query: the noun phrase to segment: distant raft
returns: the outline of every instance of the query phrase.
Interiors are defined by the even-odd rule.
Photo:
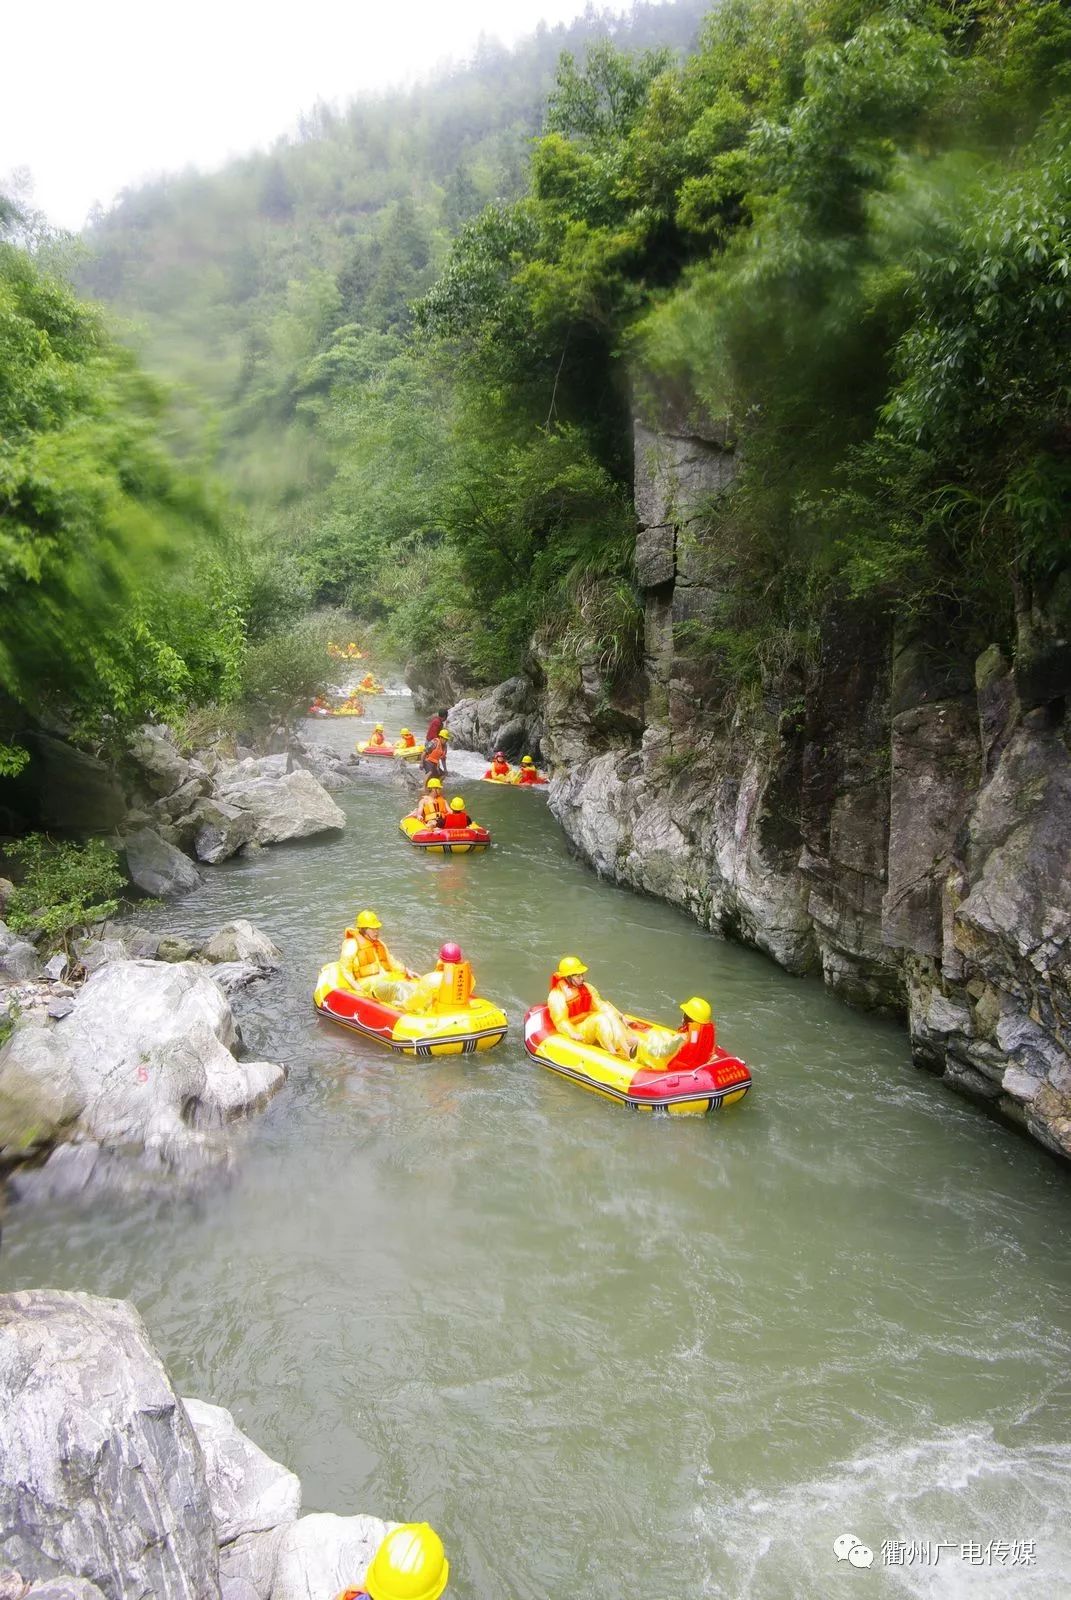
[[[471,974],[465,961],[457,971],[448,967],[443,973],[442,996],[425,1011],[413,1011],[356,993],[342,982],[337,962],[328,964],[320,971],[313,1002],[319,1015],[343,1027],[384,1044],[395,1052],[425,1058],[444,1055],[469,1054],[489,1050],[499,1043],[507,1031],[507,1017],[495,1004],[471,993]],[[396,974],[397,979],[403,982],[405,974]]]
[[[355,747],[357,753],[374,757],[393,759],[412,760],[418,759],[423,753],[424,745],[416,745],[392,744],[388,740],[379,746],[369,741],[360,741]]]
[[[417,818],[406,816],[399,823],[400,830],[412,845],[429,853],[450,855],[484,852],[492,842],[491,834],[486,828],[474,823],[463,829],[449,829],[441,827],[429,827]]]
[[[750,1071],[743,1061],[714,1046],[704,1061],[694,1062],[686,1058],[686,1046],[664,1066],[644,1066],[635,1061],[624,1061],[597,1046],[584,1044],[556,1030],[545,1004],[532,1007],[525,1015],[524,1040],[527,1052],[544,1066],[596,1093],[640,1111],[663,1110],[673,1115],[703,1115],[741,1101],[753,1084]],[[653,1038],[664,1046],[677,1037],[672,1030],[622,1012],[624,1023],[640,1039]]]

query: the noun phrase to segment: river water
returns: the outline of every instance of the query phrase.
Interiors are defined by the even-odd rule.
[[[347,832],[224,864],[164,919],[174,929],[203,932],[240,915],[264,927],[286,952],[286,970],[236,1002],[249,1046],[291,1066],[288,1088],[243,1133],[237,1177],[194,1200],[16,1211],[5,1234],[0,1287],[60,1286],[131,1298],[141,1310],[180,1391],[225,1405],[259,1444],[302,1476],[306,1508],[429,1519],[447,1542],[457,1600],[689,1600],[863,1595],[969,1597],[1071,1594],[1071,1249],[1071,1192],[1064,1169],[911,1066],[902,1030],[852,1012],[759,956],[704,934],[676,911],[599,882],[572,858],[542,796],[466,781],[458,785],[498,843],[483,857],[426,859],[396,832],[404,793],[388,773],[374,772],[342,796]],[[524,1054],[519,1022],[562,951],[580,952],[604,991],[642,1013],[669,1018],[693,991],[714,1001],[721,1043],[750,1062],[756,1086],[742,1105],[704,1120],[635,1116],[541,1070]],[[481,990],[507,1008],[512,1031],[493,1053],[415,1063],[316,1019],[309,999],[318,964],[336,954],[340,929],[365,904],[380,911],[388,944],[419,968],[452,936],[473,960]],[[835,1558],[832,1541],[850,1532],[876,1553],[869,1572]],[[346,749],[365,723],[313,724],[314,735]],[[390,731],[412,710],[407,700],[377,702]]]

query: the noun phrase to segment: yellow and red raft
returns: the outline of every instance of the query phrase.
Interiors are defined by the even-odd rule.
[[[700,1060],[692,1060],[693,1050],[686,1042],[665,1066],[647,1066],[620,1059],[597,1046],[584,1044],[556,1030],[545,1004],[530,1008],[525,1017],[524,1040],[527,1052],[547,1068],[605,1097],[641,1111],[663,1110],[673,1115],[702,1115],[739,1102],[753,1085],[750,1071],[743,1061],[712,1044]],[[640,1040],[661,1036],[666,1043],[676,1037],[671,1029],[622,1012],[624,1023]]]
[[[384,1044],[394,1051],[423,1058],[442,1055],[469,1054],[493,1048],[507,1032],[507,1019],[501,1008],[474,993],[471,968],[466,960],[455,964],[440,964],[441,980],[435,1001],[424,1010],[410,1010],[355,992],[343,977],[336,961],[321,969],[314,994],[314,1004],[319,1015],[348,1029]],[[405,973],[387,974],[396,981],[405,981]]]
[[[463,829],[449,829],[442,827],[429,827],[417,817],[405,816],[399,823],[400,830],[410,843],[428,853],[450,855],[484,852],[492,842],[492,836],[486,828],[474,823]]]

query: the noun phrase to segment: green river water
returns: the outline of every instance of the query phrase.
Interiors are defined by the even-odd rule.
[[[395,824],[407,804],[390,774],[374,772],[341,796],[348,830],[211,869],[200,892],[160,915],[171,929],[204,932],[237,915],[252,918],[284,948],[286,970],[235,1002],[251,1052],[290,1064],[290,1083],[265,1114],[241,1130],[237,1176],[194,1199],[14,1211],[4,1235],[0,1288],[51,1285],[131,1298],[141,1310],[180,1391],[228,1406],[255,1441],[302,1476],[306,1509],[429,1519],[447,1542],[457,1600],[579,1600],[1071,1594],[1071,1187],[1047,1156],[912,1068],[903,1030],[854,1013],[757,955],[704,934],[676,911],[599,882],[573,858],[541,795],[459,783],[498,843],[483,857],[427,859],[404,843]],[[541,1070],[523,1053],[520,1020],[563,950],[581,953],[603,991],[642,1013],[675,1019],[677,1001],[696,991],[713,1000],[721,1042],[752,1065],[755,1089],[724,1115],[677,1121],[633,1115]],[[376,907],[393,950],[423,968],[445,936],[457,939],[512,1023],[505,1043],[489,1054],[416,1063],[320,1022],[310,1008],[312,981],[360,906]],[[875,1550],[870,1571],[836,1560],[832,1541],[849,1532]],[[347,749],[363,723],[315,725],[314,735]],[[1036,1566],[1013,1565],[1000,1544],[1034,1540]],[[402,700],[377,702],[390,730],[413,712]]]

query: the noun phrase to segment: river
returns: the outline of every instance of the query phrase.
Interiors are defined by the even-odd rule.
[[[572,858],[542,796],[468,781],[458,785],[498,843],[483,857],[427,859],[401,840],[402,791],[387,773],[373,773],[341,796],[348,831],[221,865],[192,897],[160,914],[175,930],[204,932],[235,916],[250,917],[284,948],[286,969],[235,1003],[252,1052],[290,1064],[289,1086],[242,1134],[238,1176],[194,1200],[15,1211],[5,1232],[0,1287],[65,1286],[134,1300],[181,1391],[227,1406],[256,1441],[302,1476],[306,1509],[429,1519],[447,1542],[457,1600],[691,1600],[863,1595],[966,1597],[1071,1594],[1071,1299],[1071,1198],[1065,1169],[912,1067],[902,1029],[852,1012],[758,955],[705,934],[675,910],[600,882]],[[698,1120],[633,1115],[539,1069],[522,1050],[520,1020],[562,952],[580,952],[604,991],[642,1013],[675,1018],[677,1001],[696,991],[713,1000],[722,1044],[750,1062],[756,1086],[740,1107]],[[355,910],[376,907],[389,944],[415,966],[430,964],[443,937],[456,938],[512,1024],[504,1045],[482,1056],[414,1063],[315,1018],[309,999],[316,972]],[[876,1552],[870,1572],[834,1558],[833,1540],[850,1532]],[[362,723],[314,724],[315,735],[347,749]],[[407,700],[377,702],[391,731],[412,711]]]

